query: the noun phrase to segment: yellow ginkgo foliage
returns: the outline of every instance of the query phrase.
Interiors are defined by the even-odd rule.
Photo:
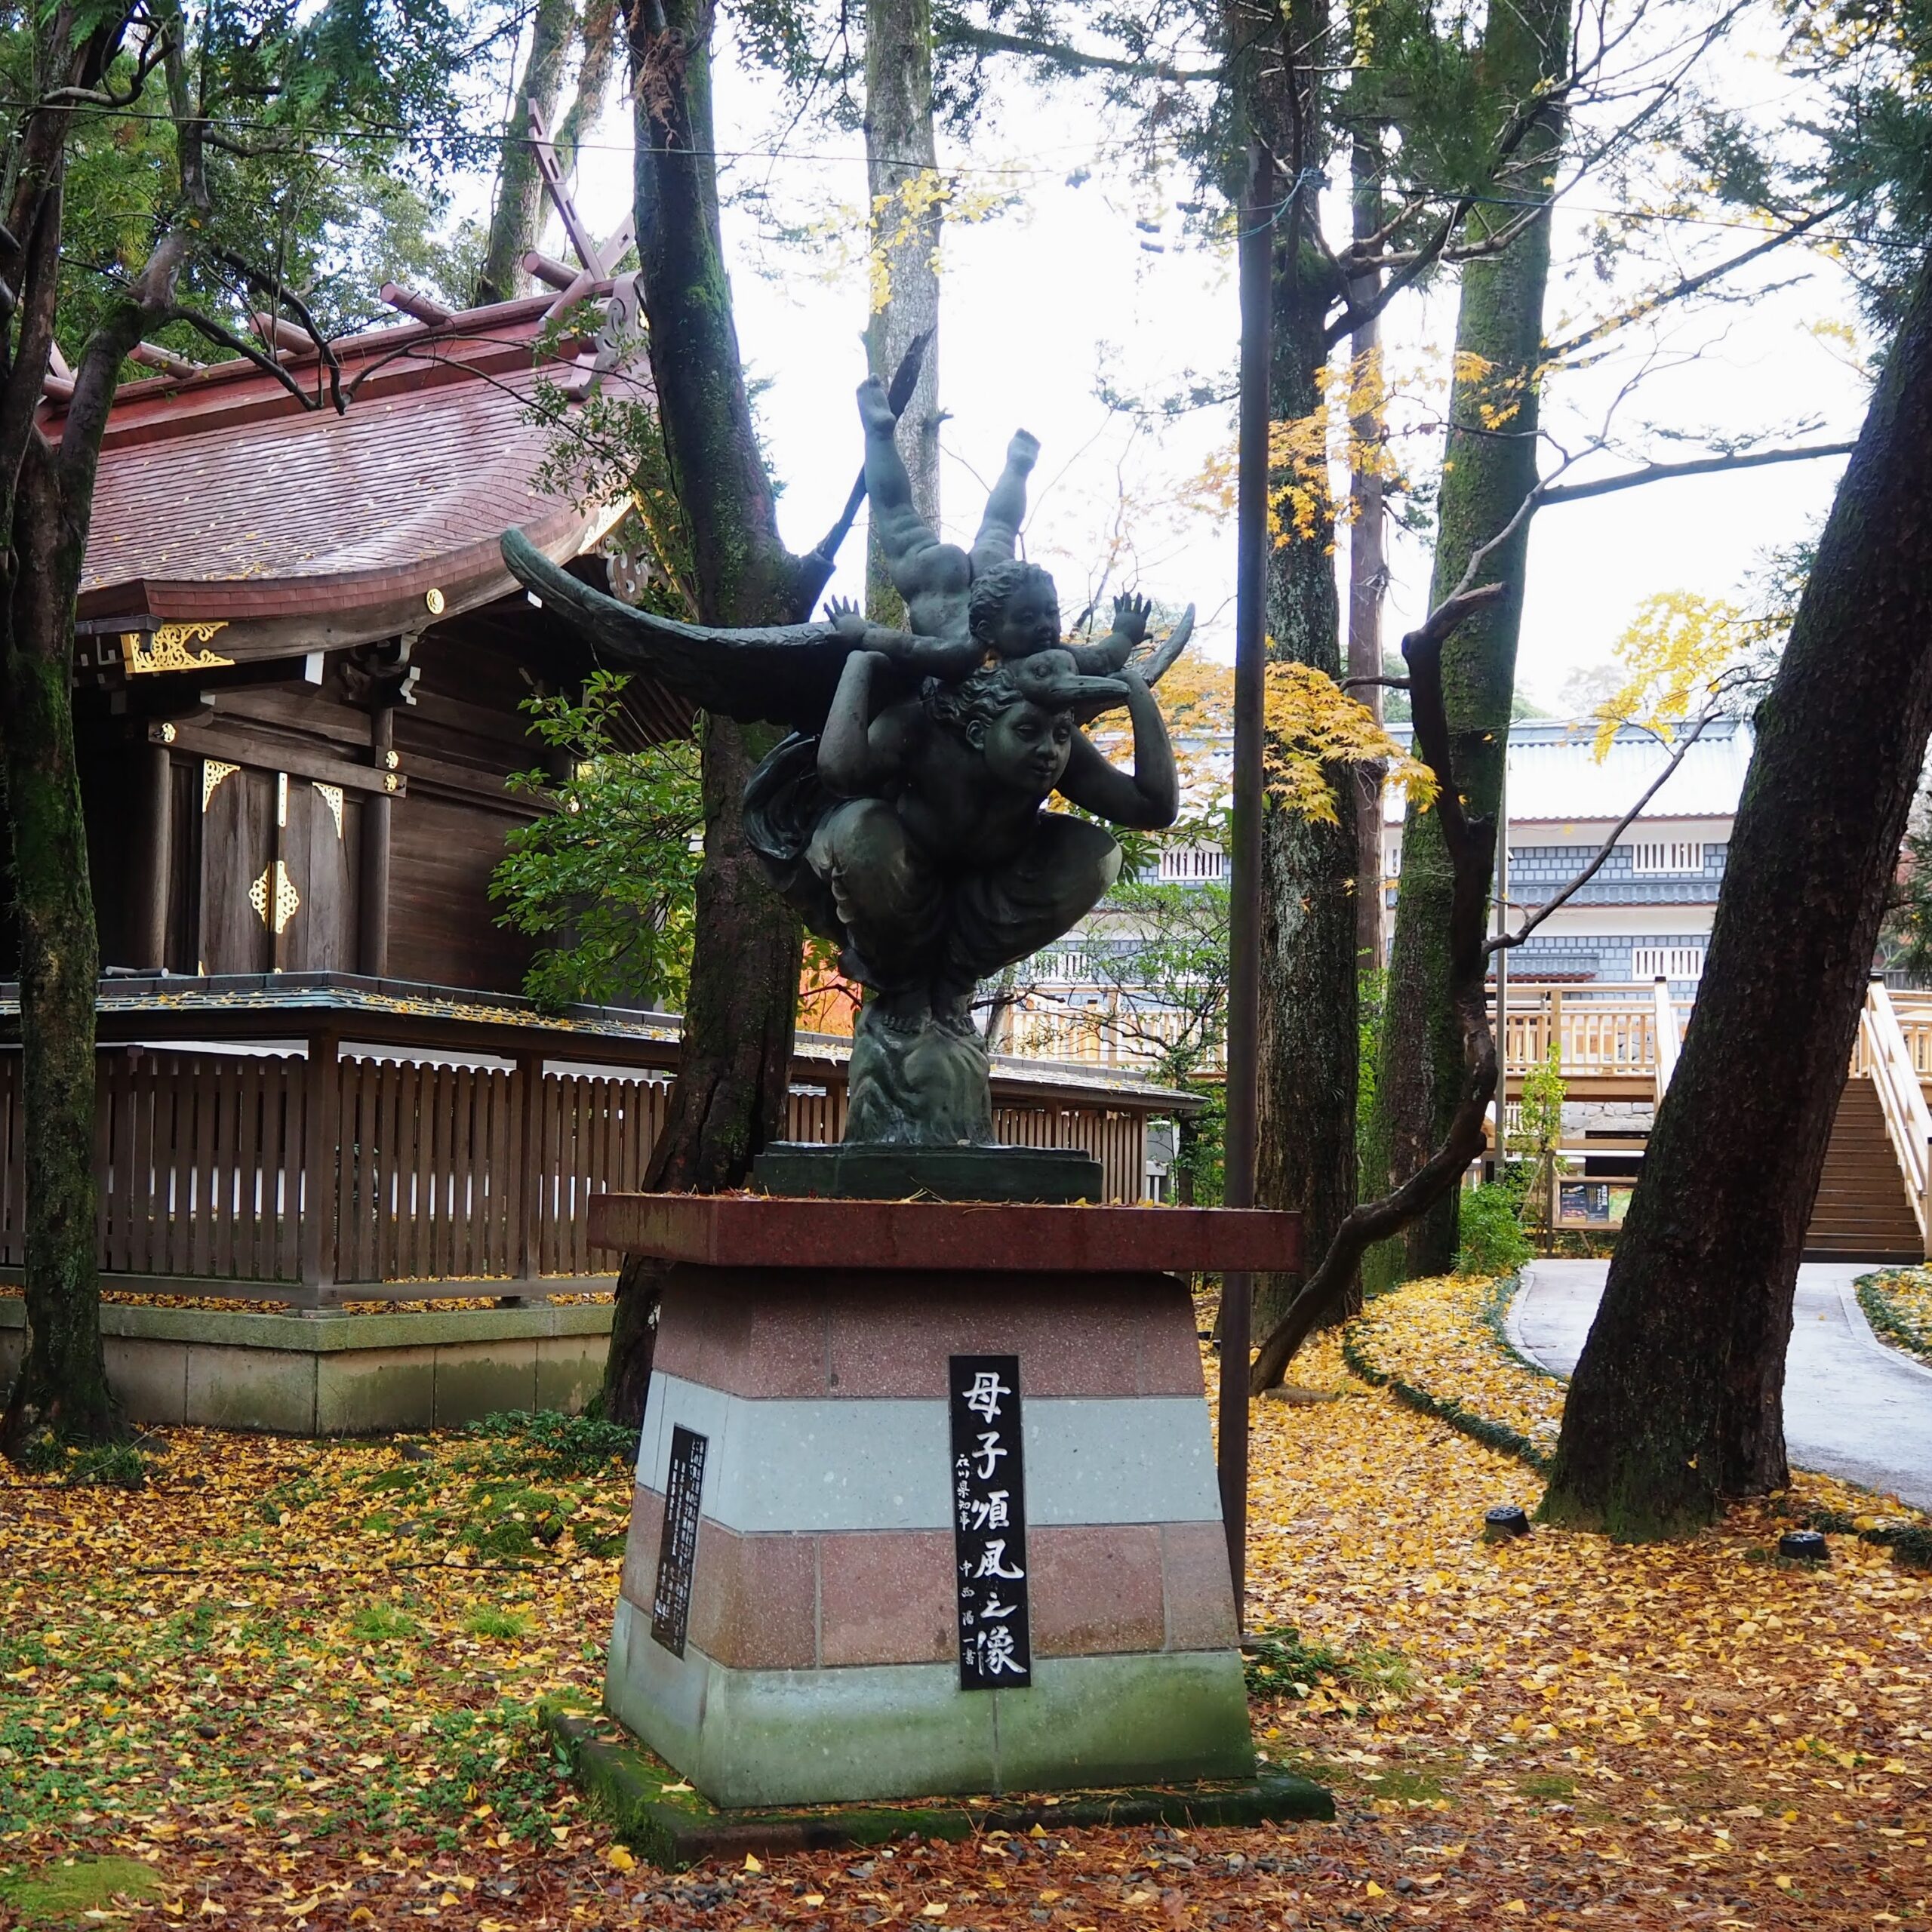
[[[1703,713],[1719,679],[1735,666],[1755,633],[1743,611],[1729,601],[1675,589],[1647,597],[1613,649],[1625,673],[1624,682],[1598,708],[1595,753],[1599,762],[1606,756],[1621,724],[1640,724],[1668,743],[1678,725]]]
[[[1265,780],[1269,797],[1290,813],[1316,823],[1335,823],[1338,817],[1330,768],[1383,761],[1391,779],[1403,786],[1412,801],[1426,810],[1438,791],[1434,773],[1388,734],[1372,712],[1319,670],[1296,663],[1271,663],[1267,666],[1264,715],[1266,737]]]

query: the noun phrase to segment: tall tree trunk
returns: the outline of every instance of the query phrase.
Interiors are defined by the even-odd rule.
[[[937,257],[943,229],[933,118],[931,0],[869,0],[866,29],[866,131],[872,257],[873,310],[865,337],[870,374],[889,386],[912,339],[931,331],[916,386],[898,422],[897,442],[909,477],[914,505],[929,526],[939,528],[940,491],[937,328],[939,291]],[[866,608],[874,621],[891,626],[903,623],[903,605],[886,568],[882,549],[875,536],[868,543]]]
[[[9,598],[0,709],[12,877],[20,927],[26,1205],[26,1298],[28,1347],[8,1403],[4,1440],[9,1454],[24,1454],[38,1437],[99,1441],[124,1436],[126,1424],[107,1382],[100,1327],[96,1235],[97,1189],[92,1163],[96,1113],[95,1007],[98,955],[70,700],[73,595],[85,528],[64,529],[57,460],[37,436],[29,445],[15,497],[13,550],[18,561]]]
[[[712,624],[755,625],[793,621],[809,580],[778,537],[773,493],[751,423],[719,229],[711,94],[711,0],[675,0],[663,11],[638,9],[629,38],[635,121],[635,217],[650,356],[669,470],[691,531],[699,620]],[[653,1190],[712,1192],[743,1184],[755,1154],[781,1130],[789,1081],[801,956],[798,921],[766,883],[742,839],[740,814],[744,780],[777,736],[768,729],[709,718],[701,740],[706,845],[697,886],[694,949],[678,1084],[645,1180]],[[614,1420],[641,1422],[654,1329],[657,1270],[634,1257],[621,1277],[602,1401]]]
[[[1257,1192],[1259,1204],[1303,1213],[1306,1254],[1319,1258],[1355,1201],[1355,1095],[1358,1079],[1355,792],[1349,774],[1334,772],[1339,822],[1324,826],[1270,807],[1263,817]],[[1309,237],[1321,215],[1311,180],[1320,157],[1300,150],[1300,131],[1322,125],[1320,74],[1306,51],[1323,45],[1327,26],[1326,0],[1297,0],[1287,11],[1284,39],[1293,54],[1283,82],[1264,97],[1281,180],[1294,184],[1278,225],[1275,260],[1271,419],[1278,423],[1309,420],[1321,405],[1320,379],[1327,360],[1326,321],[1339,292],[1327,258]],[[1297,491],[1269,564],[1268,604],[1271,660],[1308,664],[1338,680],[1343,674],[1332,510],[1324,487]],[[1265,1331],[1278,1320],[1300,1285],[1300,1275],[1271,1274],[1256,1277],[1255,1321]]]
[[[95,1006],[99,959],[72,712],[73,624],[99,458],[117,372],[152,315],[170,302],[185,245],[178,235],[165,238],[135,285],[137,299],[110,310],[84,352],[57,446],[34,424],[33,411],[48,361],[59,277],[64,152],[56,146],[39,195],[23,186],[12,217],[28,241],[17,274],[21,294],[0,418],[19,438],[4,451],[0,515],[11,536],[0,579],[0,768],[4,769],[13,887],[20,931],[26,1232],[25,1281],[28,1346],[0,1426],[0,1447],[20,1456],[42,1438],[100,1441],[123,1436],[126,1423],[107,1383],[100,1327],[94,1147],[96,1111]],[[112,50],[104,42],[94,54],[93,72],[105,69]]]
[[[1379,461],[1385,426],[1380,352],[1380,312],[1377,309],[1355,328],[1351,334],[1351,521],[1349,531],[1347,669],[1351,679],[1377,678],[1382,673],[1382,613],[1386,583],[1384,479]],[[1374,971],[1383,964],[1383,927],[1382,844],[1383,768],[1379,763],[1364,763],[1352,769],[1355,792],[1357,956],[1358,971]],[[1374,237],[1383,219],[1380,152],[1372,135],[1358,133],[1351,145],[1352,226],[1358,242]],[[1380,291],[1380,272],[1373,272],[1351,282],[1350,298],[1358,308],[1367,310]],[[1354,692],[1381,720],[1382,690],[1373,684],[1358,686]]]
[[[617,40],[617,0],[584,0],[579,26],[581,57],[571,102],[556,126],[554,146],[559,168],[567,177],[574,171],[582,143],[596,125],[608,97]]]
[[[574,0],[537,0],[532,17],[531,45],[506,128],[484,260],[478,273],[475,297],[478,306],[512,298],[524,285],[521,257],[534,246],[540,224],[543,192],[542,177],[531,143],[531,103],[536,103],[547,127],[552,124],[576,23]]]
[[[1543,1515],[1636,1538],[1676,1533],[1709,1520],[1722,1496],[1772,1491],[1787,1481],[1781,1396],[1797,1269],[1886,901],[1932,718],[1932,269],[1930,258],[1921,272],[1837,496],[1771,694],[1757,714],[1758,742],[1739,810],[1697,1003],[1618,1244],[1601,1306],[1573,1377]]]
[[[1430,604],[1438,605],[1460,582],[1472,555],[1508,525],[1537,481],[1538,383],[1550,255],[1548,213],[1531,220],[1499,255],[1471,260],[1463,267]],[[1451,995],[1445,937],[1454,882],[1437,817],[1411,807],[1406,817],[1371,1144],[1391,1185],[1417,1171],[1445,1137],[1466,1078],[1462,1030]],[[1488,556],[1475,581],[1506,583],[1506,595],[1466,624],[1445,654],[1444,674],[1454,758],[1471,814],[1491,817],[1498,810],[1511,713],[1528,536],[1528,518]],[[1566,69],[1571,0],[1528,0],[1528,5],[1491,11],[1484,46],[1484,76],[1501,119]],[[1478,245],[1550,195],[1563,118],[1553,106],[1537,116],[1500,181],[1507,190],[1470,216],[1466,239]],[[1453,1191],[1368,1261],[1372,1281],[1444,1272],[1457,1247],[1457,1195]]]

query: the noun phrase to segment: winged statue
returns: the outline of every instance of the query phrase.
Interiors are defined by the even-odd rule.
[[[745,835],[778,888],[812,930],[839,946],[842,970],[866,990],[851,1059],[846,1141],[914,1146],[992,1144],[989,1055],[971,1015],[977,986],[1063,935],[1097,904],[1119,873],[1121,848],[1106,826],[1161,830],[1177,817],[1180,792],[1171,746],[1150,688],[1179,657],[1192,630],[1192,606],[1158,648],[1147,641],[1151,607],[1137,595],[1116,598],[1112,630],[1097,642],[1066,644],[1052,577],[1016,555],[1038,442],[1016,433],[970,549],[943,542],[918,514],[896,441],[894,401],[875,380],[858,390],[872,522],[908,616],[903,631],[872,624],[851,606],[834,602],[823,621],[738,629],[684,623],[634,608],[570,576],[513,531],[502,540],[512,572],[609,660],[644,669],[706,711],[790,731],[746,783]],[[1081,727],[1122,707],[1132,723],[1131,768],[1109,763]]]

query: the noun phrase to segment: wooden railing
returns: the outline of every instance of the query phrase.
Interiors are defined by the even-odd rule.
[[[1690,1002],[1672,1001],[1666,986],[1589,983],[1574,986],[1511,985],[1504,1035],[1505,1066],[1513,1076],[1546,1064],[1555,1044],[1560,1072],[1567,1080],[1588,1077],[1626,1078],[1654,1089],[1662,1044],[1667,1037],[1672,1060]]]
[[[110,1284],[161,1293],[225,1294],[310,1306],[376,1297],[539,1294],[605,1283],[622,1257],[589,1246],[586,1208],[595,1192],[638,1189],[672,1091],[663,1075],[560,1071],[528,1054],[506,1069],[376,1052],[344,1054],[312,1040],[308,1054],[105,1047],[100,1054],[95,1168],[99,1197],[98,1256]],[[1108,1199],[1137,1201],[1143,1186],[1145,1122],[1140,1112],[1047,1100],[1038,1106],[998,1104],[995,1131],[1014,1144],[1084,1147],[1102,1161]],[[20,1055],[0,1052],[0,1269],[24,1263],[25,1186]],[[791,1094],[787,1137],[828,1143],[843,1133],[847,1095],[841,1083]]]
[[[1674,1073],[1680,1050],[1680,1036],[1675,1010],[1670,995],[1668,980],[1659,977],[1654,985],[1654,1034],[1657,1055],[1654,1091],[1655,1101],[1661,1105]]]
[[[1889,992],[1881,979],[1870,982],[1859,1029],[1859,1050],[1875,1089],[1919,1229],[1922,1254],[1932,1259],[1932,1109],[1928,1109],[1912,1049]]]

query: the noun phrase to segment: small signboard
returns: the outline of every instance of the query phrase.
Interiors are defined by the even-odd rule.
[[[1611,1229],[1621,1227],[1632,1191],[1632,1184],[1626,1182],[1565,1180],[1558,1182],[1558,1225],[1567,1227]]]
[[[685,1652],[708,1438],[677,1425],[673,1429],[657,1573],[653,1600],[651,1635],[655,1641],[679,1658]]]
[[[955,1514],[960,1681],[964,1690],[1030,1687],[1031,1666],[1020,1377],[1016,1355],[953,1355],[949,1358],[952,1494]]]

